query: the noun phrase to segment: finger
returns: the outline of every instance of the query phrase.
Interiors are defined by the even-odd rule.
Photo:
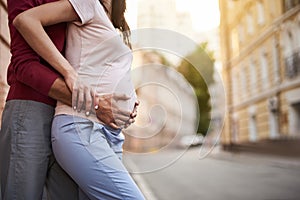
[[[136,100],[135,103],[135,107],[139,106],[140,105],[140,101],[138,100]]]
[[[111,109],[114,115],[122,116],[122,115],[129,118],[131,114],[131,111],[126,110],[122,109],[119,109],[119,107],[116,102],[111,102]]]
[[[129,126],[135,122],[135,120],[133,119],[131,119],[127,121],[125,125],[125,126]]]
[[[131,118],[135,118],[137,115],[137,109],[140,103],[140,101],[138,100],[136,100],[134,108],[132,113],[131,114]]]
[[[131,124],[135,122],[135,119],[129,119],[127,123],[127,124]]]
[[[74,85],[72,93],[72,106],[75,111],[77,108],[78,93],[78,89],[76,85]]]
[[[92,108],[92,95],[93,95],[91,90],[89,88],[85,88],[85,94],[84,92],[85,98],[85,106],[86,116],[89,116]]]
[[[93,96],[93,105],[95,110],[98,110],[99,106],[98,103],[99,105],[99,100],[100,100],[98,95],[94,93]]]
[[[115,121],[115,125],[116,124],[119,126],[124,126],[127,122],[128,121],[124,121],[116,119]]]
[[[114,112],[113,111],[113,116],[114,120],[120,120],[125,122],[129,120],[130,119],[130,115],[126,114],[126,115]]]
[[[91,93],[92,101],[92,105],[91,112],[95,113],[98,109],[99,108],[98,101],[99,103],[99,99],[94,91],[92,89]]]
[[[113,99],[112,94],[108,94],[102,95],[104,94],[100,95],[96,93],[95,95],[98,100],[96,103],[99,104],[101,102],[105,104],[109,104],[109,105],[113,103],[114,102],[116,101],[114,100]]]
[[[130,97],[125,94],[115,94],[115,92],[112,96],[113,99],[117,101],[122,100],[124,100],[125,101],[130,99]]]
[[[125,111],[121,110],[120,110],[116,107],[111,107],[112,116],[113,120],[112,118],[113,121],[119,120],[122,121],[126,123],[130,118],[130,112]]]
[[[112,101],[113,97],[113,94],[100,94],[96,92],[94,92],[94,96],[100,101]]]
[[[125,129],[129,127],[129,126],[135,122],[135,120],[134,119],[130,119],[125,123],[124,127]]]
[[[79,89],[78,96],[77,107],[77,111],[80,112],[83,106],[84,98],[84,90],[82,87]]]
[[[137,115],[137,111],[133,111],[135,112],[132,112],[130,116],[131,118],[135,118]]]

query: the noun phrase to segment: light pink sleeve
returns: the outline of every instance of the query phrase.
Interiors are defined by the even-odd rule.
[[[83,25],[89,23],[93,18],[95,14],[95,9],[97,1],[98,0],[69,0],[69,1],[73,7],[79,17],[81,21],[82,22],[76,22],[77,25]]]

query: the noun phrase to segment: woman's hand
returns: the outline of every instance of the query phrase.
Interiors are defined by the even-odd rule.
[[[81,112],[81,110],[85,109],[85,112],[86,116],[89,116],[93,108],[93,103],[94,91],[92,87],[87,83],[78,77],[77,78],[74,84],[70,83],[70,87],[72,87],[72,105],[73,109],[79,111],[77,112]],[[71,81],[73,77],[71,77],[69,82],[73,82]]]

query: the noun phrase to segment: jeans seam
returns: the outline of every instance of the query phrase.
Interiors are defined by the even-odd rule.
[[[17,121],[16,133],[19,134],[19,132],[20,132],[23,127],[24,129],[24,124],[26,116],[26,112],[28,105],[28,103],[26,102],[20,102],[22,103],[18,104],[17,111],[18,116]],[[25,107],[21,109],[22,106],[23,106]]]
[[[17,110],[16,115],[17,113],[16,129],[15,133],[12,133],[15,141],[11,142],[12,147],[10,148],[14,148],[14,151],[11,152],[14,152],[17,154],[14,156],[18,156],[18,147],[19,141],[18,136],[23,128],[24,128],[24,124],[26,116],[25,117],[28,103],[25,101],[20,101],[16,109]],[[17,188],[17,187],[19,180],[17,177],[18,176],[17,163],[15,162],[13,162],[15,166],[14,167],[14,176],[16,177],[14,183],[16,185],[13,187]],[[16,199],[18,198],[17,194],[19,193],[15,192],[14,197]]]

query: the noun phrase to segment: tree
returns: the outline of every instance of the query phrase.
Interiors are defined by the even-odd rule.
[[[206,42],[200,44],[195,51],[190,54],[183,59],[177,69],[186,79],[191,85],[194,89],[196,96],[197,96],[199,112],[200,112],[198,128],[198,133],[206,134],[208,130],[210,121],[210,113],[211,109],[210,100],[210,95],[208,91],[208,86],[213,83],[214,63],[213,52],[208,50],[207,45],[209,44]]]

